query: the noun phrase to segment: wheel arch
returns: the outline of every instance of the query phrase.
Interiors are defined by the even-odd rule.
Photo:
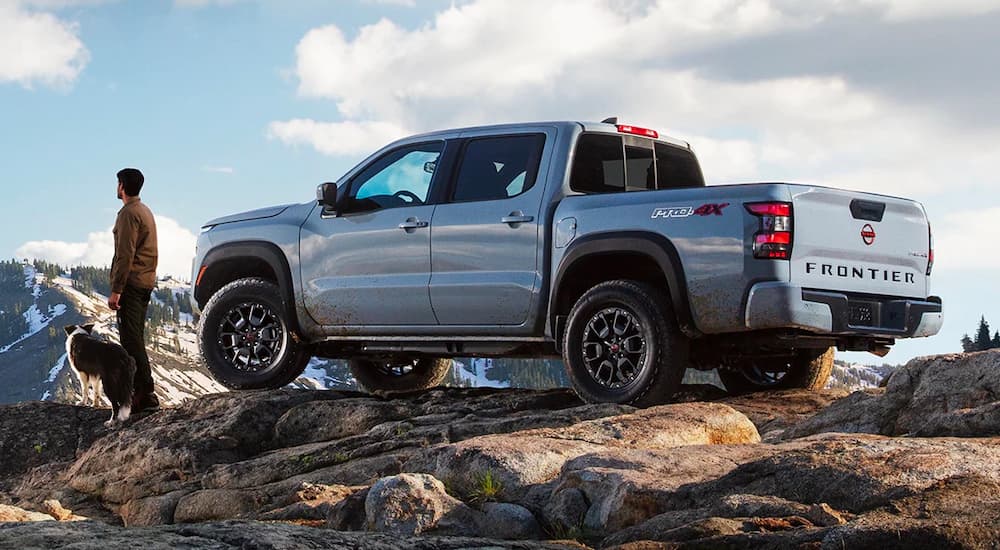
[[[680,258],[672,242],[664,236],[646,232],[608,232],[586,236],[573,242],[561,260],[554,279],[549,302],[548,324],[551,334],[557,343],[561,341],[561,334],[564,328],[561,323],[579,297],[591,287],[607,280],[620,279],[638,280],[666,290],[679,326],[684,334],[690,337],[697,337],[701,334],[694,322],[689,302],[686,281]]]
[[[224,286],[229,283],[242,278],[256,277],[270,281],[278,286],[287,319],[296,332],[300,332],[299,321],[296,312],[294,297],[294,290],[289,263],[283,251],[276,244],[265,241],[237,241],[223,244],[209,251],[203,260],[193,290],[193,297],[200,308],[204,308],[210,298]]]

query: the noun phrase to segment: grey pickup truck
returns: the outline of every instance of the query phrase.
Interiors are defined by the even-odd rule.
[[[896,339],[935,335],[943,322],[941,300],[928,290],[933,258],[930,227],[922,204],[906,199],[799,184],[767,183],[707,186],[689,144],[609,119],[602,122],[543,122],[447,130],[404,138],[379,150],[335,182],[318,186],[316,200],[221,217],[203,225],[193,270],[193,298],[200,313],[199,338],[202,357],[214,376],[229,388],[275,388],[298,378],[311,357],[345,358],[360,385],[370,391],[407,391],[440,385],[454,357],[561,357],[578,394],[587,401],[647,405],[668,399],[678,387],[686,369],[715,369],[733,393],[773,388],[821,388],[829,377],[835,348],[885,354]]]

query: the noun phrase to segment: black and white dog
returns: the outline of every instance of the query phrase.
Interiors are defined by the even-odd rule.
[[[93,335],[93,324],[81,325],[69,325],[63,328],[67,332],[66,350],[69,363],[79,374],[83,388],[83,396],[82,405],[87,405],[91,387],[94,393],[90,404],[96,407],[100,401],[101,388],[111,402],[112,416],[104,425],[110,426],[128,420],[131,411],[136,363],[121,345],[99,339]]]

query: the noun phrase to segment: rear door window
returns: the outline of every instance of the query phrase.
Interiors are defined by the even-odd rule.
[[[582,134],[578,140],[571,175],[571,181],[570,185],[572,190],[585,193],[606,193],[621,192],[625,190],[625,170],[624,153],[621,136],[602,134]]]
[[[453,195],[453,202],[482,201],[505,199],[519,195],[527,191],[534,185],[545,137],[543,134],[523,134],[518,135],[473,139],[466,144],[458,174]]]

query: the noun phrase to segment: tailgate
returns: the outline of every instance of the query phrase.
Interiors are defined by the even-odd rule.
[[[925,299],[929,294],[927,271],[930,247],[928,222],[922,205],[910,200],[843,190],[791,185],[794,242],[791,263],[791,281],[804,288]]]

